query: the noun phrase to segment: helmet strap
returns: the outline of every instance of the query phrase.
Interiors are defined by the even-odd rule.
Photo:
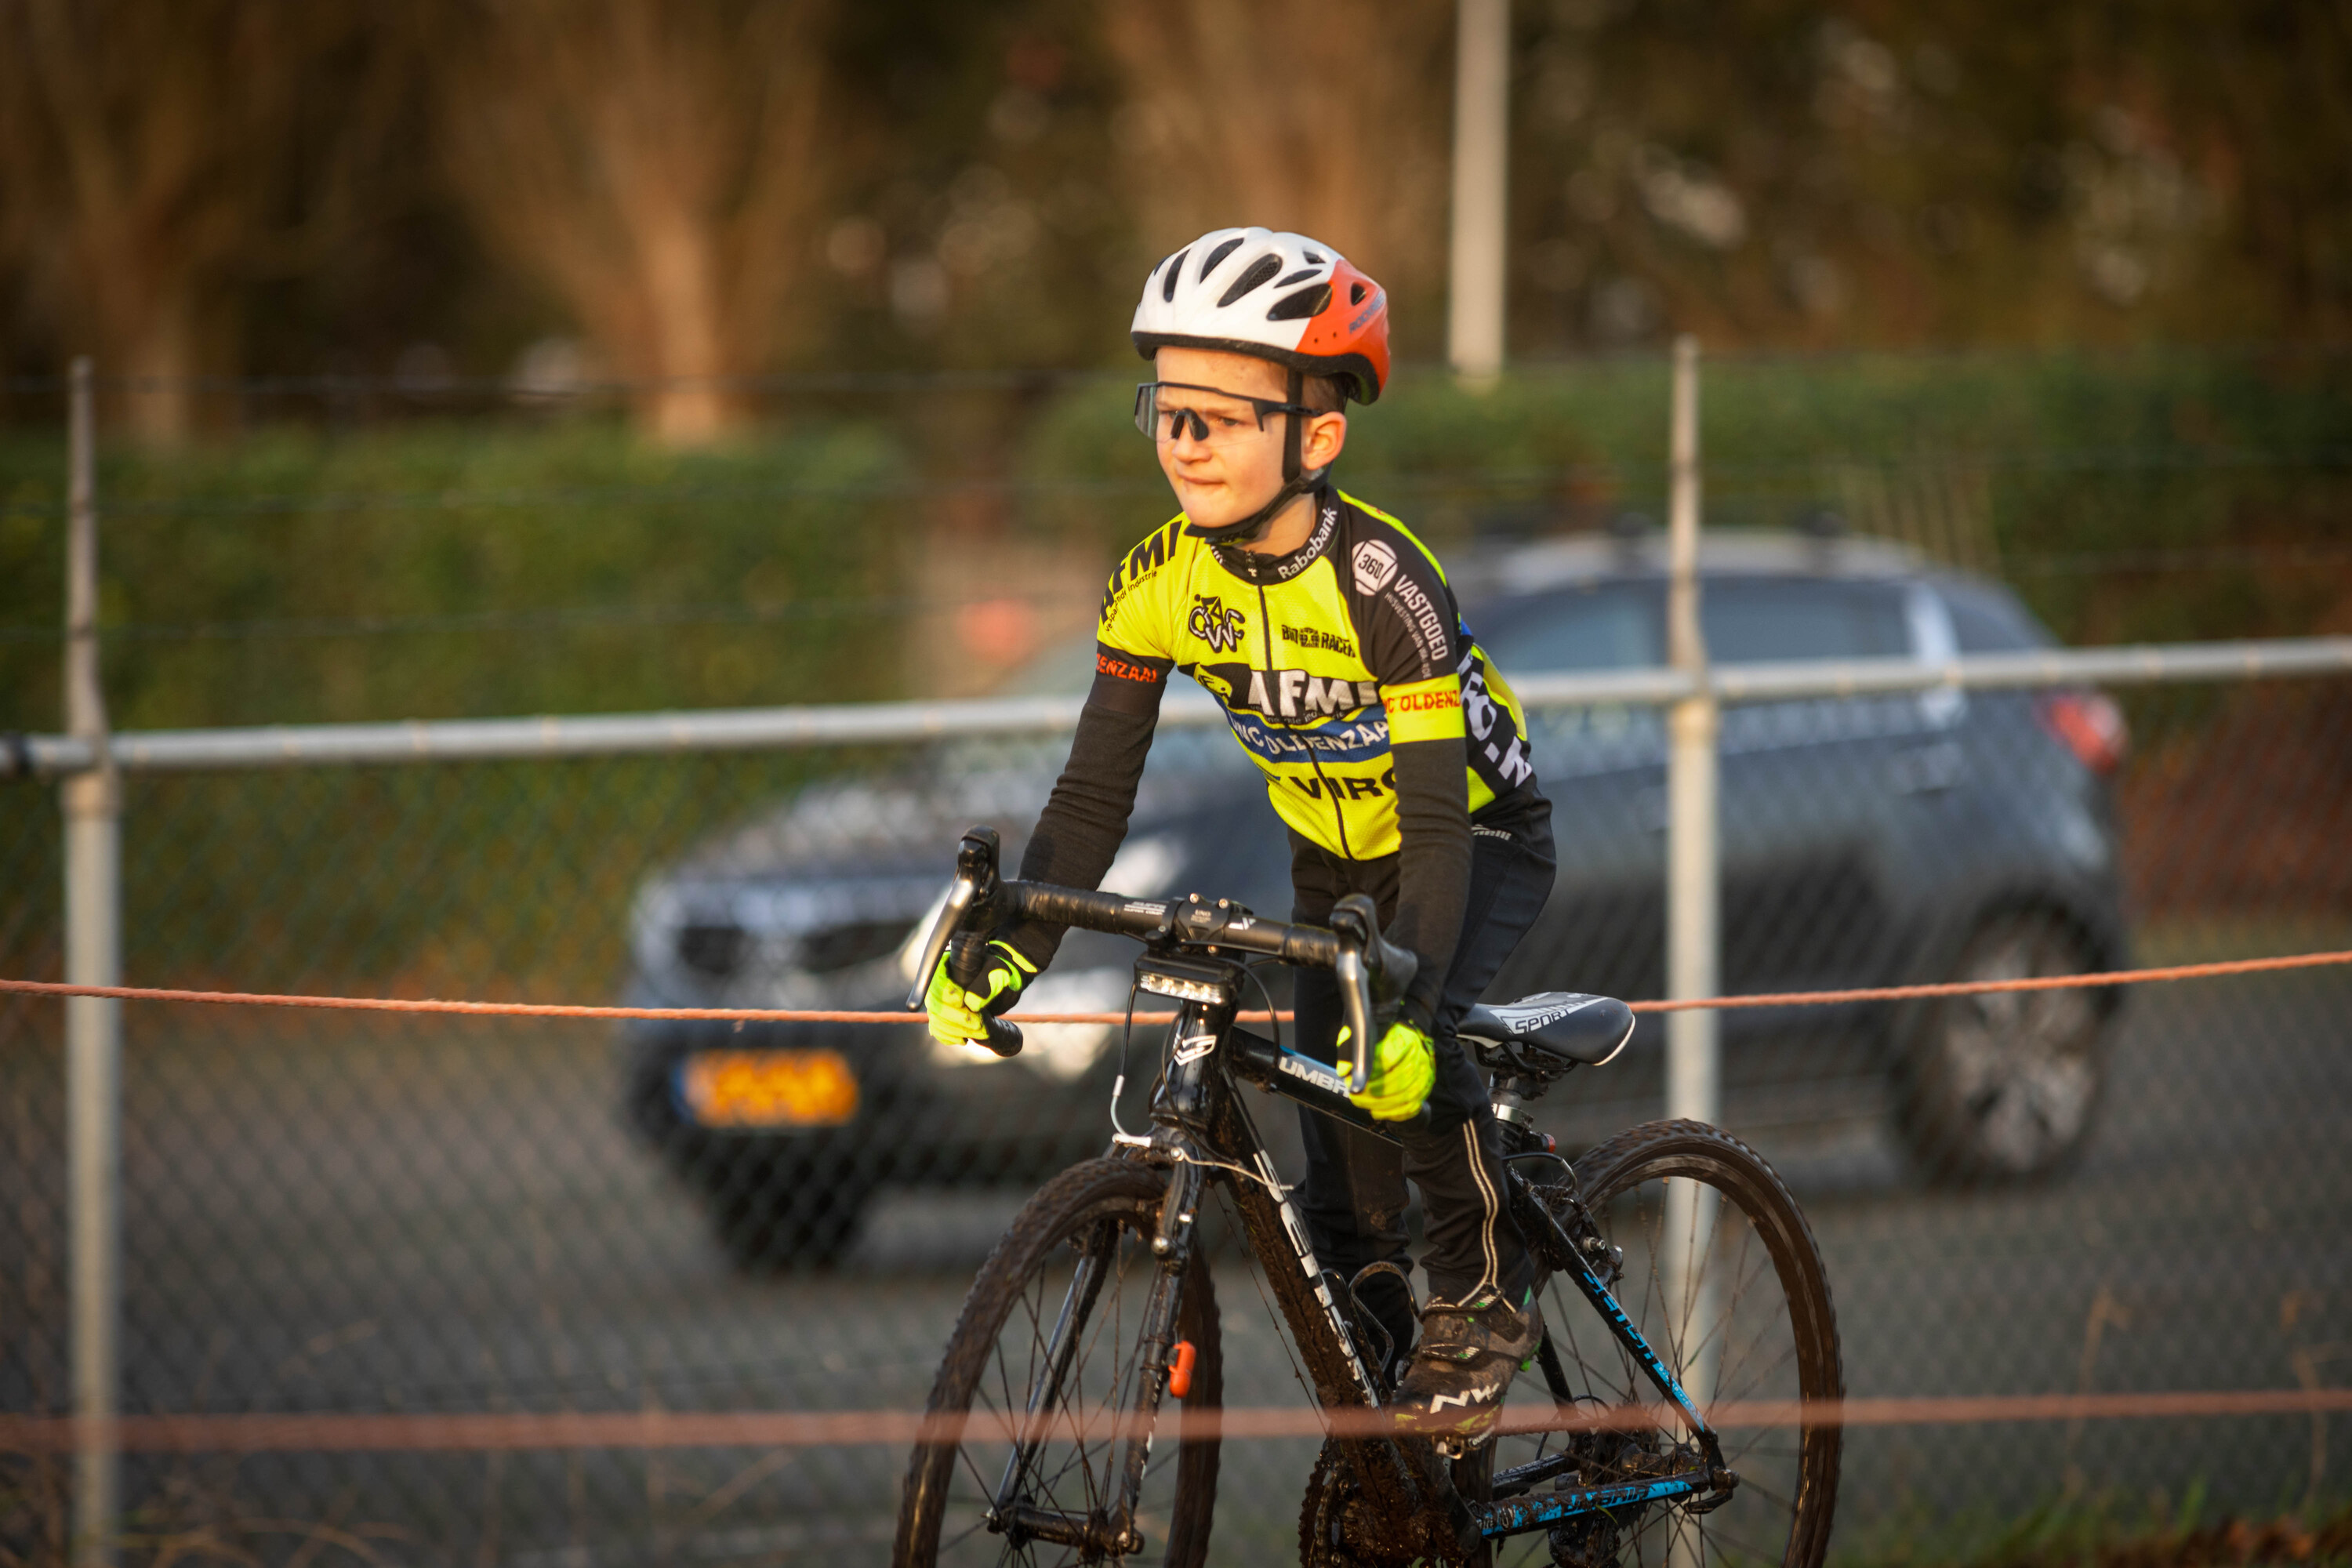
[[[1286,414],[1286,430],[1283,476],[1286,489],[1296,484],[1300,478],[1303,437],[1300,415]],[[1303,373],[1295,366],[1289,366],[1286,374],[1286,402],[1295,407],[1301,405],[1304,388]]]
[[[1196,523],[1187,524],[1192,532],[1214,544],[1245,544],[1261,537],[1272,520],[1294,500],[1320,485],[1328,467],[1307,471],[1303,467],[1302,416],[1285,413],[1283,484],[1265,505],[1247,517],[1217,528],[1205,528]],[[1296,366],[1286,369],[1286,401],[1295,406],[1303,402],[1304,374]]]

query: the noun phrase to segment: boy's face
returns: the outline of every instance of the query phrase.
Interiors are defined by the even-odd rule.
[[[1176,438],[1155,441],[1158,460],[1186,515],[1203,527],[1217,528],[1240,521],[1264,507],[1281,488],[1287,416],[1266,415],[1263,429],[1248,397],[1284,403],[1287,389],[1286,370],[1273,362],[1238,353],[1171,346],[1157,351],[1155,379],[1184,385],[1161,391],[1160,407],[1196,410],[1211,434],[1202,440],[1192,421],[1183,421]],[[1302,463],[1308,469],[1326,466],[1339,456],[1345,440],[1346,416],[1336,413],[1311,416],[1302,433]]]

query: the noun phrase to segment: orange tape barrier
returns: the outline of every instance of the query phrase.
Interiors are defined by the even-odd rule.
[[[808,1023],[912,1024],[921,1016],[905,1011],[818,1010],[614,1006],[258,994],[119,986],[81,986],[58,983],[0,979],[0,994],[294,1008],[525,1017]],[[1629,1003],[1634,1014],[1908,1000],[1969,994],[2103,987],[2304,969],[2352,963],[2352,950],[2162,967],[2001,980]],[[1009,1021],[1023,1024],[1117,1024],[1128,1018],[1124,1012],[1007,1014]],[[1175,1014],[1136,1012],[1138,1024],[1171,1023]],[[1262,1022],[1291,1014],[1239,1013],[1242,1021]]]
[[[497,1451],[868,1446],[947,1440],[1004,1441],[1018,1421],[1013,1415],[934,1415],[910,1411],[384,1415],[314,1414],[118,1416],[113,1436],[125,1451],[171,1453]],[[2253,1417],[2352,1412],[2352,1389],[2271,1389],[2133,1394],[1869,1398],[1807,1406],[1796,1401],[1734,1401],[1709,1413],[1721,1430],[1786,1428],[1808,1422],[1853,1427],[2116,1419]],[[1380,1410],[1256,1407],[1182,1411],[1183,1435],[1238,1440],[1376,1434],[1388,1428]],[[1662,1406],[1622,1406],[1566,1415],[1549,1410],[1506,1414],[1505,1432],[1654,1428],[1673,1419]],[[80,1425],[71,1416],[0,1416],[0,1452],[64,1452],[74,1448]],[[1129,1416],[1099,1426],[1106,1438],[1139,1418]]]

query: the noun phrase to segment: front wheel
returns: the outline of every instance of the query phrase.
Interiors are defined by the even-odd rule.
[[[1525,1164],[1536,1196],[1593,1256],[1623,1311],[1718,1431],[1725,1465],[1739,1478],[1735,1490],[1699,1504],[1666,1503],[1573,1517],[1542,1533],[1502,1542],[1498,1563],[1768,1563],[1818,1568],[1827,1549],[1839,1473],[1842,1428],[1800,1413],[1799,1404],[1843,1398],[1838,1328],[1818,1247],[1795,1201],[1769,1164],[1739,1141],[1703,1122],[1652,1122],[1618,1134],[1575,1163],[1575,1182],[1542,1180],[1540,1162]],[[1574,1413],[1616,1418],[1585,1427],[1499,1437],[1495,1460],[1498,1486],[1513,1468],[1549,1459],[1536,1493],[1676,1472],[1699,1461],[1680,1421],[1645,1427],[1662,1403],[1652,1384],[1570,1279],[1552,1275],[1542,1303],[1555,1366]],[[1516,1380],[1506,1425],[1538,1422],[1555,1397],[1540,1363]],[[1576,1193],[1592,1228],[1578,1237]]]
[[[1155,1551],[1170,1568],[1198,1568],[1207,1551],[1219,1458],[1213,1420],[1223,1395],[1218,1315],[1206,1260],[1195,1251],[1181,1278],[1176,1331],[1194,1350],[1190,1388],[1178,1420],[1162,1402],[1154,1433],[1140,1431],[1136,1413],[1150,1406],[1145,1381],[1160,1376],[1141,1341],[1145,1310],[1163,1275],[1150,1247],[1168,1173],[1133,1161],[1104,1158],[1066,1170],[1032,1198],[984,1265],[967,1299],[928,1402],[926,1436],[915,1449],[901,1499],[894,1564],[1087,1563],[1137,1553],[1104,1545],[1121,1504],[1131,1441],[1175,1430],[1175,1441],[1152,1444],[1132,1522],[1147,1561]],[[1095,1541],[1054,1541],[1090,1522]]]

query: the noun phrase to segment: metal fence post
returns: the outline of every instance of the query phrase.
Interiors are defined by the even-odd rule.
[[[1699,616],[1698,546],[1700,503],[1697,343],[1686,334],[1674,347],[1671,419],[1669,658],[1675,668],[1697,679],[1695,693],[1675,702],[1669,712],[1668,810],[1668,992],[1675,999],[1717,994],[1719,888],[1717,772],[1718,707],[1708,677],[1708,659]],[[1675,1325],[1676,1342],[1686,1343],[1689,1324],[1712,1322],[1713,1275],[1705,1266],[1714,1215],[1713,1191],[1689,1180],[1668,1183],[1664,1249],[1667,1297],[1685,1316]],[[1720,1114],[1717,1017],[1710,1009],[1669,1014],[1665,1098],[1667,1117],[1715,1122]],[[1712,1396],[1712,1346],[1685,1358],[1685,1384],[1696,1399]]]
[[[120,1497],[117,1420],[119,1383],[120,1123],[121,1003],[108,999],[73,998],[67,1001],[67,1104],[68,1127],[71,1376],[76,1422],[73,1560],[78,1568],[106,1568],[114,1562]],[[66,778],[61,791],[66,822],[66,977],[74,985],[120,984],[120,779],[110,752],[100,668],[91,362],[82,357],[72,365],[69,423],[69,495],[65,693],[68,730],[92,748],[92,765]]]
[[[1449,358],[1456,374],[1472,385],[1490,384],[1501,371],[1504,357],[1510,0],[1458,0],[1457,43],[1449,271]]]
[[[1670,710],[1669,803],[1668,983],[1672,998],[1715,995],[1717,984],[1719,869],[1717,849],[1717,703],[1707,679],[1708,658],[1699,618],[1698,548],[1699,511],[1697,344],[1686,335],[1675,342],[1671,439],[1669,657],[1675,669],[1697,678],[1700,689]],[[1711,1010],[1670,1014],[1666,1114],[1713,1122],[1720,1113],[1716,1016]]]

